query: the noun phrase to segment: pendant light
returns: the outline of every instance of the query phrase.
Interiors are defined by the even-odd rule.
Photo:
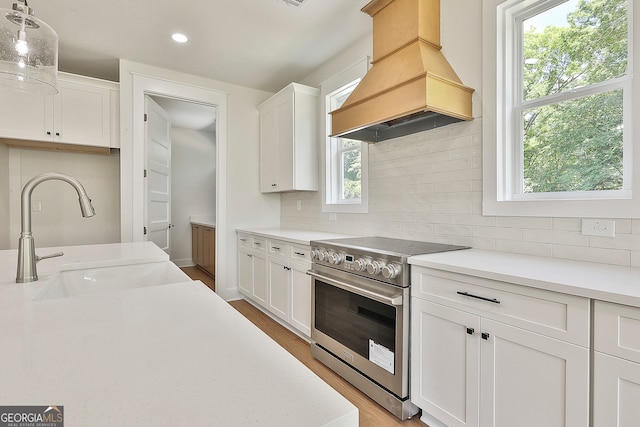
[[[0,86],[10,86],[24,91],[35,92],[43,92],[47,94],[54,94],[58,93],[57,84],[58,54],[58,37],[55,31],[43,21],[35,17],[34,12],[28,5],[26,0],[17,0],[13,5],[12,9],[0,9]]]

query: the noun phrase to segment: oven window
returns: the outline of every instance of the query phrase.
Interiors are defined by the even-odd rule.
[[[370,340],[383,346],[395,354],[395,337],[396,311],[395,307],[334,287],[316,279],[315,284],[315,328],[369,360],[369,350]]]

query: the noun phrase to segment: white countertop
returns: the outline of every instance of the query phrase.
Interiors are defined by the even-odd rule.
[[[410,264],[523,285],[548,290],[640,307],[640,268],[628,267],[517,254],[474,249],[464,250],[409,257]]]
[[[199,281],[137,288],[124,291],[38,301],[32,299],[46,279],[31,284],[0,283],[0,322],[2,326],[0,372],[0,401],[4,405],[64,405],[66,426],[172,426],[176,425],[273,426],[293,425],[308,426],[358,426],[358,411],[355,407],[223,300]],[[66,257],[42,261],[38,265],[41,278],[52,275],[62,265],[69,268],[95,264],[108,265],[156,260],[168,262],[163,252],[153,245],[133,243],[60,248]],[[15,251],[0,251],[0,266],[4,279],[8,268],[15,281]],[[44,255],[50,250],[37,250]]]
[[[294,243],[305,245],[309,245],[311,241],[316,240],[334,239],[354,237],[353,235],[307,230],[291,229],[276,227],[263,227],[261,228],[240,228],[235,231],[239,232],[243,232],[257,235],[268,238],[280,239]]]
[[[215,228],[216,226],[216,218],[212,216],[190,216],[190,222],[191,224],[200,225],[208,227]]]

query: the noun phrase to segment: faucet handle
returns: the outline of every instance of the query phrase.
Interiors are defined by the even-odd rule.
[[[36,262],[38,262],[38,261],[50,258],[63,256],[65,254],[62,252],[58,252],[56,253],[55,253],[43,256],[35,256]]]

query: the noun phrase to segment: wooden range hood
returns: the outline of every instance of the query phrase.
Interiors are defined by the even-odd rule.
[[[440,42],[440,0],[373,0],[361,10],[373,17],[373,56],[372,67],[340,108],[332,112],[332,135],[370,142],[377,142],[465,120],[472,120],[472,95],[474,89],[464,86],[442,53]]]

